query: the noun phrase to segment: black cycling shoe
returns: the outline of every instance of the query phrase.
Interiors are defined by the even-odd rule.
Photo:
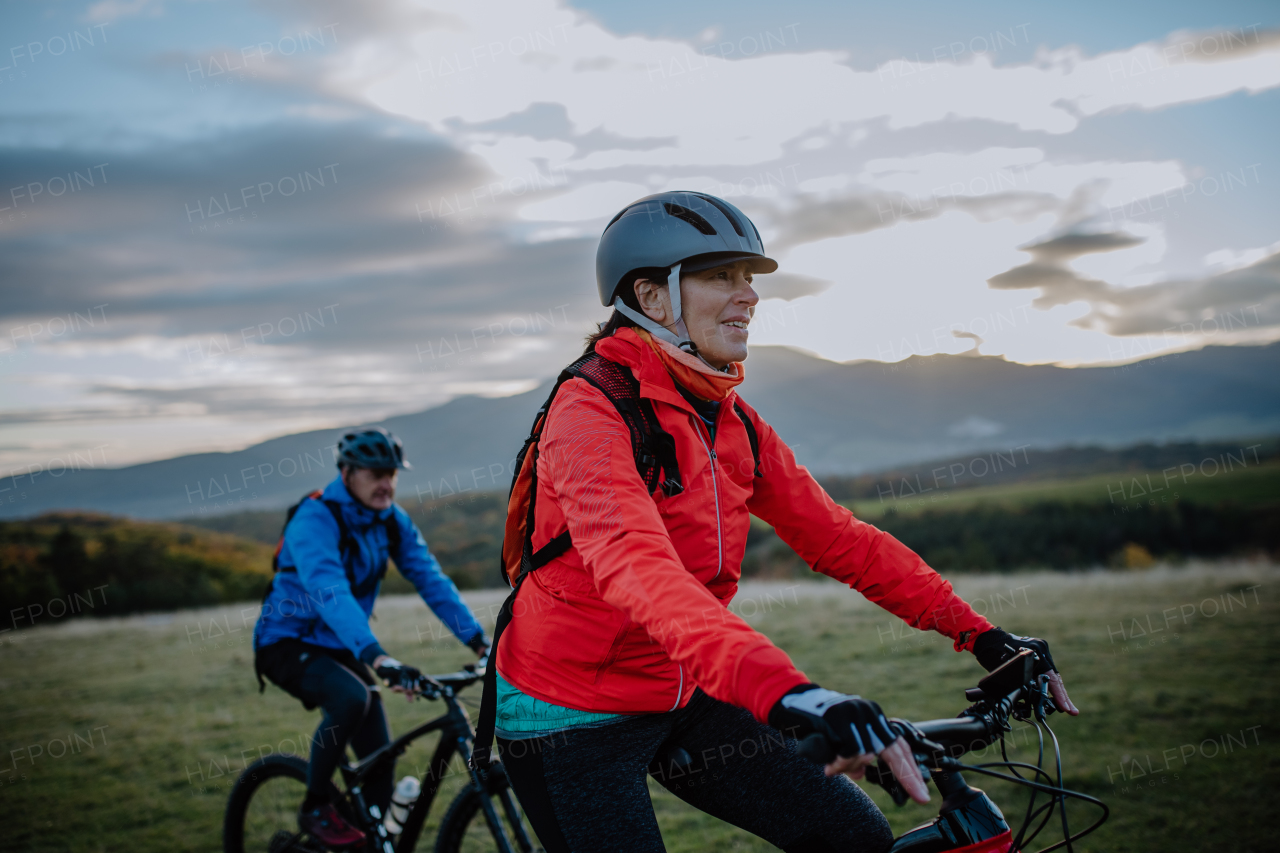
[[[331,803],[326,803],[312,810],[300,811],[298,820],[300,829],[327,847],[341,848],[363,843],[367,838],[366,834],[346,821]]]

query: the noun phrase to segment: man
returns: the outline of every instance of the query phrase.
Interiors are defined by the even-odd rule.
[[[312,709],[318,706],[325,712],[312,744],[306,795],[299,814],[299,827],[327,846],[339,847],[359,843],[366,835],[343,819],[329,800],[330,779],[349,742],[360,758],[391,741],[377,682],[368,672],[370,666],[394,691],[408,694],[421,672],[387,655],[368,626],[389,556],[431,609],[467,645],[483,658],[489,646],[485,633],[433,556],[413,521],[394,501],[399,469],[409,469],[400,440],[382,428],[345,433],[338,445],[339,476],[318,495],[303,500],[287,524],[277,558],[277,571],[255,627],[256,670]],[[365,797],[385,814],[391,799],[393,768],[366,782]]]
[[[987,623],[909,548],[833,503],[772,428],[737,396],[757,296],[751,278],[775,270],[751,221],[734,206],[704,193],[666,192],[631,203],[606,226],[596,257],[600,301],[616,310],[555,394],[540,424],[533,517],[525,550],[534,569],[523,575],[496,649],[496,729],[507,774],[548,853],[597,850],[656,851],[664,848],[646,788],[646,773],[693,806],[745,829],[786,851],[886,850],[892,841],[888,823],[869,798],[841,774],[858,778],[880,757],[915,800],[929,797],[909,750],[875,702],[814,685],[786,654],[727,608],[736,593],[751,515],[765,519],[816,571],[835,577],[917,628],[937,630],[991,669],[1023,647],[1049,654],[1045,641],[1013,636]],[[636,453],[634,431],[615,402],[629,385],[650,431],[664,433],[652,446],[672,448],[678,473],[664,465],[660,482],[647,452]],[[801,758],[794,747],[765,750],[774,728],[801,737],[818,732],[837,757],[823,770]],[[695,761],[679,778],[663,772],[663,758],[679,749]],[[1076,713],[1055,671],[1050,685],[1059,710]]]

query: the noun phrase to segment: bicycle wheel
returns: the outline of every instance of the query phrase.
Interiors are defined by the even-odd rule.
[[[322,853],[325,848],[300,835],[297,822],[298,810],[306,791],[307,761],[295,755],[275,754],[250,764],[237,780],[229,796],[224,820],[223,837],[224,853]],[[333,789],[335,800],[337,791]]]
[[[485,796],[472,785],[467,785],[453,800],[442,820],[435,848],[436,853],[488,853],[500,849],[492,834],[481,809],[481,797]],[[511,798],[510,791],[505,789],[493,798],[492,803],[506,833],[508,843],[512,851],[527,851],[535,849],[520,841],[520,836],[528,837],[522,820],[518,834],[513,832],[509,815],[505,812],[503,797]]]

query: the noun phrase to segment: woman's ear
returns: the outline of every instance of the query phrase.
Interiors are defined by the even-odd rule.
[[[661,325],[669,324],[670,308],[669,295],[665,284],[660,284],[648,279],[641,279],[635,280],[634,289],[641,310],[651,319]]]

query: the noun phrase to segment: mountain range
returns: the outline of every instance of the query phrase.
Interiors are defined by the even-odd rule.
[[[741,393],[817,475],[850,475],[975,452],[1091,445],[1117,447],[1144,441],[1213,440],[1280,433],[1280,343],[1263,346],[1212,346],[1118,366],[1069,368],[1050,365],[1024,365],[989,356],[918,355],[893,364],[873,361],[834,363],[786,348],[759,347],[752,350]],[[144,518],[178,518],[285,506],[334,477],[334,446],[341,427],[282,436],[235,452],[196,454],[115,469],[89,467],[0,479],[0,517],[26,516],[57,509],[86,509]],[[425,411],[393,417],[379,423],[403,438],[413,469],[402,474],[399,498],[405,503],[509,486],[512,461],[550,384],[505,398],[462,397]]]

